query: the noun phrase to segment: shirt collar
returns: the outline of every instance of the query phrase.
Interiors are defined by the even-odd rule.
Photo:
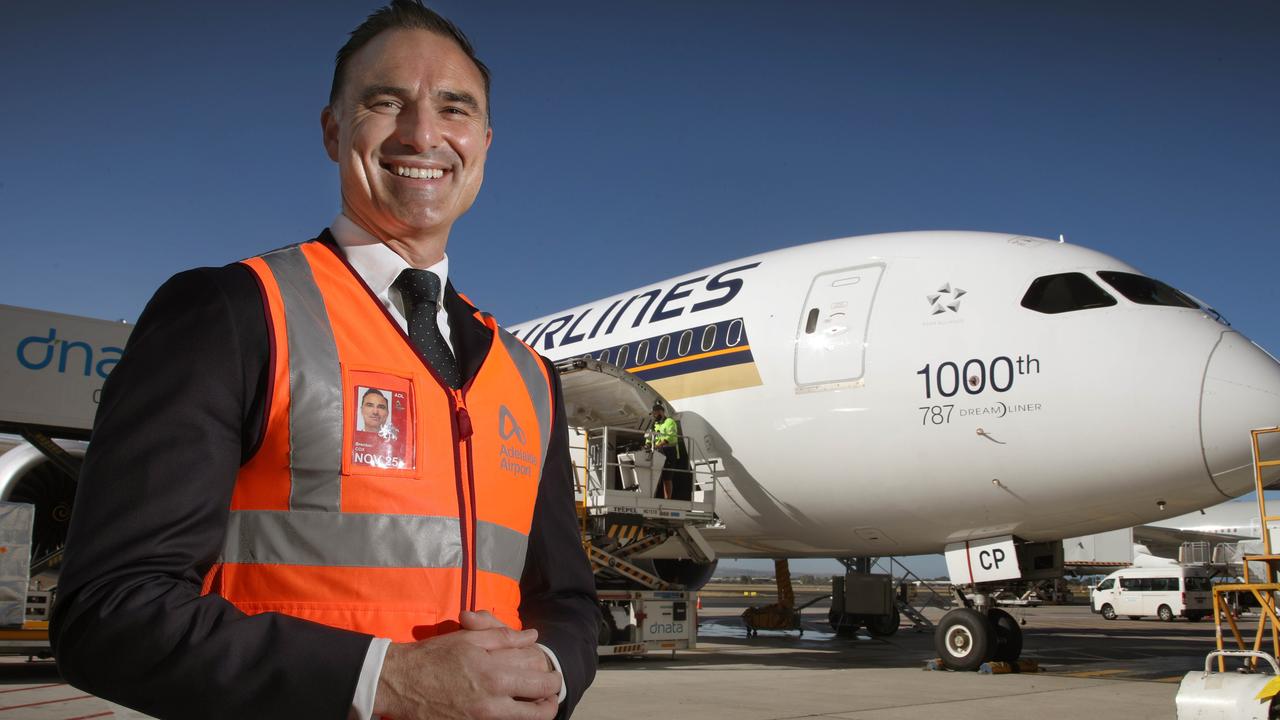
[[[393,250],[352,221],[344,214],[339,214],[329,229],[349,263],[369,288],[380,298],[387,298],[392,284],[403,270],[412,266]],[[443,307],[443,289],[448,283],[448,258],[446,253],[439,262],[422,269],[430,271],[440,277],[442,291],[437,303]]]

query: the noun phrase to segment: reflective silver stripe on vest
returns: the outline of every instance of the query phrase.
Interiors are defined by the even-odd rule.
[[[424,568],[460,568],[463,564],[458,518],[433,516],[285,511],[240,510],[230,514],[222,562],[245,564],[273,564],[322,567]],[[496,524],[482,522],[477,525],[477,565],[479,569],[502,575],[518,582],[523,569],[527,540],[525,536]]]
[[[503,329],[499,328],[497,334],[515,365],[529,394],[539,426],[542,446],[535,478],[541,478],[542,472],[550,442],[552,401],[548,382],[543,372],[544,367],[540,359],[525,345]]]
[[[342,383],[336,344],[323,299],[307,259],[299,246],[291,246],[261,256],[271,270],[283,298],[289,356],[290,434],[290,509],[335,512],[340,511],[342,426]]]
[[[527,536],[501,525],[480,520],[477,524],[476,534],[477,554],[477,569],[504,576],[519,582],[524,568],[527,549]]]

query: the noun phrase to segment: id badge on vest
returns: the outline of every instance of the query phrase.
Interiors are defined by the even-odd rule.
[[[347,369],[344,375],[344,448],[343,473],[387,471],[392,474],[416,469],[416,450],[415,401],[412,379],[389,373],[370,370]]]

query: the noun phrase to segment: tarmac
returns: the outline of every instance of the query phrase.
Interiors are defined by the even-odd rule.
[[[699,641],[696,649],[605,660],[574,718],[741,720],[791,720],[801,718],[946,718],[950,720],[1054,719],[1133,720],[1176,717],[1175,700],[1179,681],[1187,671],[1203,669],[1205,654],[1215,647],[1212,621],[1104,620],[1083,605],[1008,609],[1025,624],[1023,658],[1037,660],[1042,672],[995,675],[924,670],[926,663],[935,656],[931,632],[916,632],[907,624],[889,638],[836,638],[827,626],[825,601],[803,611],[802,631],[763,631],[749,639],[739,617],[746,605],[770,603],[774,598],[763,593],[755,598],[707,597],[699,617]],[[102,717],[134,719],[148,717],[83,693],[63,683],[51,661],[0,660],[0,718],[79,720]],[[925,613],[936,620],[943,612],[932,608]],[[1246,618],[1241,628],[1250,632],[1254,622]]]
[[[951,720],[1053,719],[1127,720],[1176,718],[1175,695],[1185,672],[1203,668],[1205,654],[1214,647],[1214,628],[1212,622],[1106,621],[1082,606],[1009,609],[1020,620],[1025,619],[1023,658],[1038,660],[1041,673],[992,675],[924,670],[929,660],[936,657],[931,632],[915,632],[906,624],[892,637],[877,639],[864,635],[851,639],[834,637],[826,623],[826,605],[819,604],[803,613],[803,632],[762,630],[750,639],[738,616],[746,606],[740,601],[704,600],[697,649],[603,662],[594,684],[574,716],[582,718],[625,717],[629,720],[696,718],[703,720],[790,720],[798,718],[947,718]],[[753,604],[772,602],[772,596],[752,598]],[[925,614],[936,620],[943,612],[930,608]]]

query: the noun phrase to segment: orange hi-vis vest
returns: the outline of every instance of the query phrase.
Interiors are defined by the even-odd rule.
[[[488,610],[509,626],[519,629],[520,582],[537,491],[551,431],[552,389],[542,359],[485,315],[477,314],[495,337],[478,372],[460,391],[448,387],[420,357],[402,330],[333,247],[314,240],[243,261],[257,276],[268,311],[272,356],[266,431],[259,450],[239,471],[231,501],[229,522],[221,557],[205,578],[205,592],[219,593],[246,613],[277,612],[403,642],[455,630],[462,610]]]

